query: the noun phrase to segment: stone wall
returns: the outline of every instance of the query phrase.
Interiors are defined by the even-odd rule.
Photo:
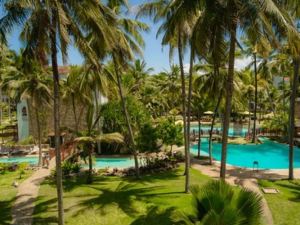
[[[39,109],[40,111],[40,115],[42,136],[45,141],[50,133],[54,133],[53,110],[52,105],[48,106],[45,106]],[[60,128],[65,128],[66,127],[75,130],[75,122],[73,110],[72,106],[71,101],[62,101],[60,109]],[[36,114],[34,109],[31,103],[29,101],[28,105],[29,117],[29,134],[37,138],[37,129]],[[84,105],[76,103],[76,113],[78,121],[79,121],[78,126],[79,130],[83,130],[86,129],[86,111]]]
[[[300,98],[297,98],[296,107],[296,114],[295,114],[297,119],[299,119],[300,121]]]

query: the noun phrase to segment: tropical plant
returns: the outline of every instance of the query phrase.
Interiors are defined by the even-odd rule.
[[[235,189],[224,181],[211,181],[202,187],[192,185],[191,190],[193,197],[193,215],[181,215],[181,219],[185,224],[190,225],[194,224],[209,225],[213,224],[218,225],[230,225],[234,224],[239,225],[255,225],[260,224],[262,212],[262,197],[255,193],[246,189],[234,190]]]
[[[137,138],[136,139],[137,146],[140,151],[143,152],[155,152],[159,151],[158,140],[158,133],[157,128],[153,127],[150,123],[146,123],[141,127]]]
[[[99,119],[99,115],[95,120],[94,117],[94,110],[95,110],[93,105],[89,105],[88,108],[86,118],[87,125],[87,129],[88,130],[77,133],[78,137],[74,139],[74,142],[82,145],[82,149],[87,153],[88,157],[89,167],[89,171],[87,181],[87,183],[92,183],[93,165],[92,158],[94,150],[96,146],[97,142],[104,142],[113,143],[111,142],[123,143],[123,137],[120,133],[116,133],[100,134],[95,130],[97,123]]]
[[[77,133],[79,130],[78,126],[79,124],[78,112],[76,106],[79,103],[83,104],[84,102],[88,102],[89,103],[91,101],[89,95],[88,97],[87,91],[82,88],[82,73],[84,73],[82,67],[76,66],[72,66],[71,65],[69,74],[68,74],[66,79],[62,80],[62,88],[61,86],[62,94],[62,99],[66,101],[67,103],[70,99],[71,101],[73,114],[74,118],[75,130]]]
[[[183,137],[182,126],[178,124],[175,124],[175,122],[173,118],[168,118],[159,122],[159,123],[157,126],[158,138],[162,140],[162,143],[166,145],[171,147],[170,151],[172,152],[173,145],[175,145],[179,146],[183,145]]]

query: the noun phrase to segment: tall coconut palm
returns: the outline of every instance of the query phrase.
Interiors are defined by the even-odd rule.
[[[116,42],[108,52],[111,57],[114,65],[114,72],[118,89],[122,104],[123,111],[125,116],[131,143],[131,149],[134,155],[136,175],[138,177],[140,176],[139,172],[138,153],[138,149],[136,149],[136,145],[129,115],[126,104],[126,99],[124,95],[121,76],[122,74],[122,69],[128,69],[130,60],[131,62],[134,58],[134,54],[142,55],[141,47],[144,47],[144,42],[142,37],[141,32],[149,30],[148,26],[140,21],[128,18],[122,16],[122,8],[128,8],[128,4],[126,0],[121,0],[115,1],[111,0],[113,1],[108,1],[108,5],[111,9],[117,16],[117,25],[115,28],[115,36]],[[94,45],[97,45],[101,40],[94,39]]]
[[[293,65],[293,73],[292,77],[290,101],[289,118],[289,179],[294,179],[294,147],[295,125],[295,107],[299,82],[299,78],[300,56],[300,49],[299,34],[291,36],[287,43],[288,48],[290,53],[292,57]],[[289,12],[291,16],[291,19],[294,23],[298,30],[299,28],[299,20],[300,16],[299,3],[294,0],[289,0],[284,2],[283,1],[284,6]]]
[[[170,49],[170,59],[173,55],[174,49],[178,49],[178,59],[180,68],[181,84],[181,90],[182,112],[184,127],[185,158],[185,175],[186,179],[185,186],[185,192],[188,192],[190,180],[189,173],[190,162],[189,143],[189,116],[187,122],[187,115],[190,115],[191,108],[192,84],[192,76],[194,57],[194,52],[193,47],[190,53],[190,63],[189,80],[188,103],[187,105],[186,92],[186,87],[184,67],[184,53],[187,47],[191,45],[191,38],[195,17],[199,16],[198,7],[194,7],[197,5],[197,1],[173,1],[157,0],[152,2],[142,5],[139,11],[139,15],[147,15],[153,18],[155,23],[156,22],[163,19],[163,23],[158,30],[158,35],[163,34],[162,45],[169,45]]]
[[[235,57],[237,41],[237,33],[238,27],[242,27],[242,30],[254,32],[260,35],[267,33],[272,33],[271,27],[264,18],[272,18],[272,21],[276,22],[275,25],[280,25],[281,28],[287,30],[288,28],[291,33],[295,33],[294,29],[287,19],[285,19],[284,15],[275,3],[274,1],[270,0],[259,2],[251,2],[227,0],[229,1],[211,1],[205,3],[205,9],[202,14],[201,21],[195,25],[195,30],[196,28],[199,34],[195,37],[209,36],[208,40],[210,41],[203,42],[198,38],[199,43],[195,46],[200,49],[202,48],[207,49],[216,49],[217,45],[214,45],[213,41],[224,40],[225,35],[229,34],[229,46],[228,69],[228,74],[226,84],[226,95],[225,110],[223,124],[222,147],[222,152],[220,177],[224,179],[226,171],[227,148],[228,140],[228,134],[231,112],[232,107],[233,85],[234,77]],[[217,26],[217,32],[213,32]],[[275,35],[269,35],[269,37],[273,37]]]
[[[247,48],[245,51],[248,56],[252,56],[253,58],[253,62],[252,62],[254,69],[254,86],[255,90],[254,99],[254,119],[253,124],[252,139],[252,143],[256,143],[257,138],[256,131],[257,115],[258,95],[258,67],[258,63],[261,61],[260,58],[266,58],[268,57],[271,50],[271,47],[265,37],[261,37],[258,41],[256,37],[254,37],[254,41],[248,39],[244,41],[244,45],[245,44]]]
[[[86,151],[89,159],[89,173],[87,181],[87,183],[91,184],[93,180],[92,176],[93,172],[93,164],[92,159],[93,153],[97,143],[99,142],[114,143],[122,143],[123,141],[123,137],[120,133],[100,134],[96,129],[97,123],[100,117],[99,118],[99,114],[95,120],[94,116],[94,112],[95,106],[91,104],[88,107],[87,113],[86,115],[87,129],[88,130],[77,133],[78,137],[74,139],[74,142],[83,146],[83,151]]]
[[[59,108],[60,104],[60,90],[58,64],[57,55],[59,46],[65,63],[67,54],[67,48],[73,39],[73,42],[83,55],[96,64],[97,64],[96,57],[93,50],[85,39],[86,35],[91,32],[96,33],[99,38],[102,38],[102,44],[109,47],[114,40],[111,27],[115,24],[115,18],[111,10],[103,5],[101,1],[87,0],[83,2],[73,1],[64,1],[60,0],[54,1],[49,1],[5,0],[4,16],[0,21],[0,28],[1,40],[6,40],[5,35],[11,32],[15,26],[21,27],[21,37],[26,43],[25,55],[39,59],[44,65],[44,56],[50,55],[51,60],[54,85],[53,97],[55,145],[56,157],[57,182],[58,210],[59,225],[64,224],[63,209],[63,199],[61,161],[60,146],[60,112]]]

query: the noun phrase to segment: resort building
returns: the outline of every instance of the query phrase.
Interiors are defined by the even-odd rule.
[[[37,137],[37,126],[35,116],[30,100],[23,100],[17,104],[17,113],[18,135],[18,140],[24,140],[30,136]],[[75,123],[74,114],[72,106],[71,99],[61,99],[60,112],[61,123],[60,126],[62,129],[67,127],[75,130],[76,125]],[[44,106],[43,112],[40,116],[41,122],[42,137],[45,139],[54,135],[53,111],[52,107]],[[78,118],[78,128],[83,131],[86,127],[85,114],[86,116],[86,105],[78,102],[76,102],[76,114]],[[59,66],[60,79],[66,79],[66,78],[70,71],[70,66]],[[103,104],[107,102],[107,99],[99,93],[99,101]]]

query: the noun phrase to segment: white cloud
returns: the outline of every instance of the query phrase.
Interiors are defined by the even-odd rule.
[[[251,57],[245,57],[247,58],[236,59],[235,64],[235,69],[239,71],[242,70],[250,64],[252,60]]]

